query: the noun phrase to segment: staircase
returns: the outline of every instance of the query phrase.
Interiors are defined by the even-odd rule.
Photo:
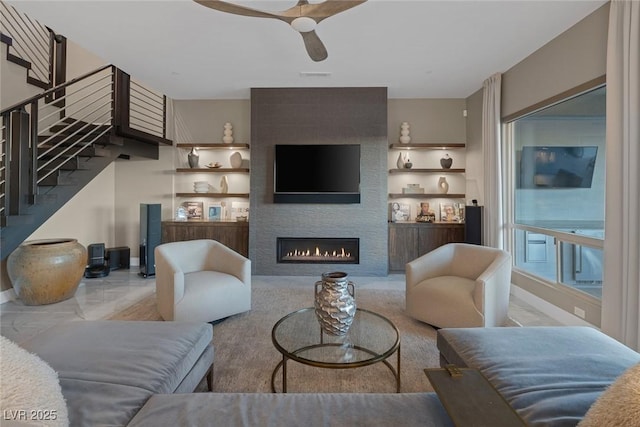
[[[173,143],[165,138],[166,97],[131,79],[129,75],[112,65],[107,65],[68,81],[56,85],[56,80],[64,80],[64,66],[53,64],[49,67],[52,72],[46,77],[41,73],[34,76],[32,63],[10,52],[15,45],[12,38],[0,32],[0,41],[8,46],[7,60],[22,66],[27,70],[26,82],[45,91],[0,111],[0,260],[4,259],[32,233],[114,160],[134,156],[158,159],[160,145]],[[58,42],[51,44],[59,52],[64,52],[65,38],[51,34]],[[49,56],[55,64],[57,56],[66,56],[54,53]],[[2,2],[3,20],[8,7]]]

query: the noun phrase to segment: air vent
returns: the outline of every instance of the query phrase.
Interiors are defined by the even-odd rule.
[[[301,72],[300,71],[300,76],[303,77],[329,77],[333,74],[332,73],[327,71],[311,71],[303,72],[305,71]]]

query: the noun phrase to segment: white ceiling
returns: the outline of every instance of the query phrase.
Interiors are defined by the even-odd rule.
[[[154,88],[175,99],[247,99],[250,87],[308,87],[387,86],[390,98],[465,98],[481,88],[483,81],[495,72],[504,72],[605,3],[601,0],[564,0],[546,1],[505,0],[499,1],[373,0],[322,21],[315,30],[328,49],[329,59],[317,63],[309,59],[299,34],[282,21],[233,15],[207,8],[189,0],[91,1],[58,1],[8,0],[18,9]],[[234,0],[239,4],[270,11],[284,10],[296,4],[296,0]],[[301,72],[331,72],[329,77],[302,76]]]

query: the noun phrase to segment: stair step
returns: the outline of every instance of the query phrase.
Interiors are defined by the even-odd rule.
[[[80,166],[80,158],[76,156],[62,156],[49,163],[45,168],[45,170],[50,170],[57,169],[65,171],[71,171],[81,169],[85,169]],[[40,167],[49,161],[45,159],[39,159],[38,162],[38,167]]]
[[[42,143],[46,141],[46,146],[52,146],[61,143],[61,146],[67,146],[72,145],[78,141],[89,142],[93,141],[94,144],[106,145],[111,144],[110,138],[108,134],[100,137],[94,140],[98,134],[93,135],[81,134],[83,135],[78,134],[70,137],[67,134],[54,135],[56,136],[48,135],[38,135],[38,144]],[[119,145],[118,143],[113,145]]]
[[[79,130],[78,134],[91,134],[93,133],[98,134],[103,132],[109,129],[110,125],[100,125],[90,124],[86,122],[73,120],[74,119],[66,119],[67,123],[52,126],[49,131],[54,134],[59,132],[63,132],[66,134],[72,134]]]
[[[81,150],[77,155],[81,157],[108,157],[110,153],[109,149],[93,146],[88,146]],[[72,149],[65,152],[65,147],[57,147],[52,149],[48,146],[38,147],[39,157],[44,153],[51,149],[44,158],[50,158],[62,153],[67,156],[71,153],[75,152],[78,149]]]
[[[78,180],[67,174],[59,174],[53,173],[41,181],[38,185],[44,187],[48,186],[69,185],[73,185],[77,184]]]
[[[15,226],[19,226],[33,223],[33,215],[10,215],[8,216],[2,216],[0,221],[1,227]]]

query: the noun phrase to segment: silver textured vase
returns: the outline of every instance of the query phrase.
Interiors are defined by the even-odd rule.
[[[341,336],[345,335],[348,331],[353,321],[356,311],[356,304],[354,296],[355,290],[353,282],[347,280],[347,273],[341,272],[330,272],[322,274],[322,280],[315,283],[315,299],[314,303],[316,316],[323,330],[330,335]]]

